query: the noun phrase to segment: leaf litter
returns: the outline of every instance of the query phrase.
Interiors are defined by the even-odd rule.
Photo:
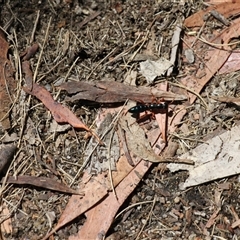
[[[165,147],[165,151],[170,153],[169,160],[176,162],[188,159],[196,161],[194,168],[201,167],[197,165],[197,159],[202,155],[205,149],[214,149],[208,157],[208,162],[202,165],[202,166],[212,163],[211,167],[217,166],[215,159],[218,159],[221,155],[228,156],[230,149],[226,147],[225,155],[224,154],[225,144],[221,140],[225,136],[219,135],[209,141],[209,145],[203,144],[202,146],[206,148],[192,155],[196,154],[195,159],[182,155],[174,156],[176,149],[176,143],[177,141],[183,150],[185,145],[190,150],[189,137],[181,140],[181,136],[176,140],[174,136],[178,136],[174,133],[188,110],[189,116],[183,120],[188,124],[189,131],[195,132],[199,131],[198,127],[202,124],[203,129],[207,129],[208,133],[212,130],[212,121],[211,117],[218,121],[218,126],[232,128],[231,122],[236,119],[224,119],[213,113],[217,109],[215,104],[215,108],[208,105],[208,97],[214,99],[218,99],[223,102],[233,102],[233,99],[227,96],[217,98],[208,92],[204,92],[211,84],[211,79],[218,76],[216,74],[226,64],[230,58],[231,52],[235,46],[230,44],[231,40],[239,35],[237,27],[240,21],[236,18],[235,20],[231,20],[231,25],[223,31],[213,32],[216,37],[207,37],[202,34],[194,38],[186,34],[186,29],[183,38],[183,49],[191,48],[195,55],[195,61],[190,66],[183,65],[185,68],[181,77],[174,83],[170,87],[171,92],[164,91],[157,97],[161,98],[164,93],[170,105],[173,109],[173,116],[166,115],[163,124],[160,128],[148,128],[153,125],[153,119],[147,127],[146,122],[140,127],[136,122],[133,124],[127,123],[125,118],[129,117],[130,121],[137,119],[122,115],[119,121],[119,126],[121,125],[122,137],[119,137],[119,144],[126,142],[125,147],[125,151],[121,150],[121,156],[117,160],[116,153],[120,150],[107,151],[105,146],[100,145],[98,151],[103,153],[102,155],[106,158],[105,154],[114,156],[111,160],[114,164],[110,163],[109,168],[116,171],[108,171],[106,165],[102,168],[101,164],[97,165],[97,170],[102,173],[92,176],[87,172],[83,172],[83,177],[79,187],[85,194],[81,199],[78,195],[73,195],[58,222],[53,228],[49,235],[82,214],[87,216],[86,222],[82,225],[81,230],[69,239],[96,238],[100,239],[104,238],[112,223],[115,215],[120,207],[141,180],[152,164],[149,160],[161,162],[158,155]],[[144,97],[145,103],[150,103],[155,95],[153,92],[156,88],[148,89],[146,96],[143,91],[137,95],[133,95],[136,90],[141,88],[132,88],[132,95],[129,87],[126,93],[120,90],[119,85],[115,84],[116,91],[109,91],[115,88],[110,82],[102,85],[94,82],[93,86],[94,90],[87,91],[88,86],[83,92],[88,96],[84,97],[81,92],[81,86],[76,90],[73,88],[77,86],[76,82],[71,85],[72,93],[67,93],[71,95],[78,94],[75,96],[67,96],[66,101],[69,97],[70,103],[75,104],[75,102],[83,99],[98,102],[102,107],[102,103],[114,103],[118,101],[123,102],[128,98],[134,100],[140,104],[145,104],[141,102]],[[101,71],[105,73],[105,67],[108,66],[108,70],[115,68],[118,61],[122,61],[122,59],[128,51],[134,50],[128,59],[124,59],[123,63],[132,64],[133,69],[137,70],[135,63],[130,61],[140,51],[143,46],[138,44],[147,43],[147,33],[142,39],[132,46],[139,48],[135,50],[131,47],[124,51],[124,54],[112,51],[91,68],[88,77],[84,74],[74,80],[80,81],[83,77],[87,79],[98,71],[98,67],[101,66]],[[73,127],[76,122],[68,119],[72,113],[63,114],[56,112],[53,106],[56,105],[58,109],[63,110],[56,101],[54,101],[50,92],[46,90],[50,86],[44,80],[46,88],[34,82],[30,78],[26,91],[38,97],[52,113],[52,116],[59,122],[73,122]],[[218,194],[216,189],[216,201],[215,202],[217,206],[213,211],[209,211],[210,215],[203,219],[208,223],[203,226],[200,223],[200,228],[195,232],[200,236],[204,236],[203,240],[210,235],[209,229],[217,222],[223,208],[219,202],[222,192]],[[171,214],[180,214],[178,209],[182,208],[189,226],[192,221],[192,217],[196,220],[195,214],[189,206],[188,201],[180,203],[180,208],[175,207]],[[230,16],[234,13],[233,8],[238,9],[238,2],[231,5],[229,4],[216,6],[215,9],[221,13],[226,18]],[[156,16],[151,22],[149,30],[152,26],[159,28],[162,31],[170,26],[171,21],[167,21],[161,22],[161,16]],[[97,16],[93,13],[83,21],[82,28],[93,20],[99,21],[101,12],[97,12]],[[177,229],[167,217],[165,220],[172,229],[172,234],[176,236],[180,236]],[[204,13],[212,10],[211,7],[206,9],[202,12],[198,12],[198,19],[192,22],[198,24],[203,18]],[[130,233],[138,237],[147,233],[144,231],[145,223],[142,229],[136,228],[136,232]],[[179,96],[188,96],[189,100],[184,103],[175,102]],[[71,48],[68,46],[64,46],[66,56],[71,56]],[[223,225],[218,225],[218,229],[226,231],[228,224]],[[121,73],[125,66],[120,71],[116,71],[116,79],[121,78]],[[160,126],[159,118],[164,118],[163,114],[156,114],[156,118]],[[81,128],[89,131],[90,128],[86,125],[81,123]],[[117,144],[117,135],[115,132],[116,128],[111,128],[110,132],[113,131],[115,135],[115,141]],[[180,227],[182,217],[177,217],[181,215],[175,215]],[[71,32],[65,33],[63,33],[63,37],[68,35],[68,40],[71,39]],[[98,53],[94,52],[96,60],[105,51]],[[73,183],[77,175],[71,179],[71,174],[66,175]],[[104,140],[111,143],[113,135]],[[191,67],[196,69],[196,74],[192,74]],[[156,79],[162,81],[166,79],[158,76]],[[57,134],[64,134],[68,129],[63,130]],[[100,74],[96,75],[96,79],[104,77]],[[134,77],[138,82],[142,80],[138,76]],[[201,183],[205,181],[211,181],[211,178],[205,178]],[[184,24],[189,27],[188,23],[191,22],[187,19]],[[61,86],[69,87],[68,81]],[[86,53],[86,45],[81,47],[85,48],[81,53]],[[162,177],[161,182],[164,181],[165,173],[162,173]],[[235,143],[238,140],[233,138],[235,142],[232,142],[235,150]],[[162,6],[164,12],[169,6]],[[156,41],[156,33],[154,33],[152,38]],[[194,141],[198,141],[198,134],[196,134]],[[225,139],[230,141],[232,136],[230,135]],[[83,69],[88,69],[87,64],[87,60]],[[61,169],[61,165],[57,164],[57,170]],[[196,196],[190,201],[198,201]],[[117,58],[112,57],[111,54],[117,54]],[[212,180],[217,176],[218,179],[220,175],[213,175]],[[124,13],[124,10],[120,10],[117,14]],[[135,36],[141,36],[142,33],[138,32]],[[29,147],[35,146],[35,142],[29,145]],[[181,192],[181,198],[184,198],[184,192]],[[236,229],[237,221],[232,226]],[[229,160],[224,162],[225,165],[229,164]],[[174,58],[178,57],[175,50]],[[26,139],[27,143],[30,143],[30,139]],[[158,210],[158,217],[161,217],[162,211],[160,215]],[[167,132],[166,137],[162,132]],[[204,89],[200,98],[200,92]],[[42,132],[47,131],[43,127]],[[129,160],[131,157],[132,160],[131,165]],[[191,194],[191,188],[187,191]],[[67,45],[72,44],[69,40]],[[54,70],[48,69],[49,73]],[[76,72],[81,71],[79,67]],[[154,181],[160,177],[156,176]],[[143,156],[147,161],[142,160]],[[174,13],[178,13],[175,8]],[[202,27],[207,27],[203,23]],[[124,33],[124,28],[120,30]],[[170,151],[173,146],[174,151]],[[45,145],[42,149],[46,150]],[[211,19],[212,15],[207,17]],[[199,124],[197,127],[193,124]],[[127,152],[130,152],[127,158]],[[93,164],[97,157],[95,156]],[[206,109],[201,106],[205,105]],[[209,117],[206,115],[213,114]],[[99,95],[99,91],[103,91]],[[222,107],[227,106],[221,104]],[[57,146],[61,146],[60,142]],[[139,222],[138,226],[142,225]],[[205,37],[198,37],[201,35]],[[26,80],[28,76],[26,73]],[[169,207],[173,210],[172,206]],[[202,231],[200,234],[199,229]]]

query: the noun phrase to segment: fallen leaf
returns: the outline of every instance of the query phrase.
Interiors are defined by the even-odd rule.
[[[89,142],[84,152],[84,159],[83,163],[87,161],[88,167],[89,168],[87,168],[89,172],[100,173],[109,169],[109,164],[112,171],[116,170],[116,163],[118,160],[120,156],[120,151],[118,137],[113,125],[111,125],[112,123],[113,117],[111,113],[108,113],[104,119],[99,126],[96,132],[97,132],[98,136],[100,136],[102,141],[104,144],[100,145],[98,141],[95,140],[97,139],[92,138]]]
[[[84,191],[84,195],[85,194],[81,199],[79,195],[73,195],[70,199],[66,207],[62,213],[60,218],[57,224],[52,230],[51,232],[46,235],[43,239],[44,240],[48,239],[49,237],[50,236],[60,228],[73,220],[77,217],[84,213],[95,205],[108,194],[108,189],[110,188],[108,184],[103,184],[106,183],[106,178],[104,174],[100,174],[96,177],[98,178],[93,177],[91,178],[89,174],[85,173],[82,180],[82,184],[80,184],[80,188],[85,190]],[[89,180],[85,185],[84,180],[89,179]],[[94,224],[92,228],[95,228]],[[106,214],[103,215],[106,217]],[[83,237],[80,239],[84,239]]]
[[[180,156],[179,158],[184,159],[190,159],[196,162],[194,166],[178,164],[167,164],[168,168],[173,172],[181,170],[189,170],[189,176],[187,180],[180,186],[182,190],[188,187],[194,186],[218,179],[228,177],[232,175],[239,174],[240,172],[239,160],[240,148],[239,136],[240,126],[234,126],[231,130],[224,133],[209,140],[205,143],[200,145],[194,149]]]
[[[1,217],[4,218],[4,217],[7,219],[2,222],[1,223],[1,233],[6,236],[7,235],[12,234],[13,230],[12,223],[11,215],[12,215],[9,210],[7,206],[6,202],[3,201],[1,207]],[[2,238],[5,239],[7,238]]]
[[[127,146],[130,152],[134,156],[136,156],[141,159],[152,162],[161,162],[163,163],[172,162],[172,159],[166,158],[162,156],[157,155],[151,146],[149,141],[146,137],[145,131],[140,127],[136,120],[131,117],[129,113],[119,119],[119,124],[121,128],[125,131],[126,136]],[[183,162],[191,165],[192,161],[188,161],[184,159],[185,160],[178,160]]]
[[[170,63],[172,64],[167,71],[167,76],[169,76],[171,75],[173,71],[173,67],[176,61],[177,57],[177,56],[179,45],[181,38],[182,27],[179,22],[179,24],[176,25],[171,41],[171,50]]]
[[[16,176],[18,177],[13,176],[9,176],[7,179],[7,183],[11,184],[24,185],[30,185],[43,188],[52,190],[66,193],[79,195],[83,195],[83,193],[82,193],[77,190],[72,189],[67,186],[66,185],[55,180],[51,178],[41,177],[30,176],[26,176],[22,175],[24,176]]]
[[[77,118],[75,114],[66,107],[55,101],[49,92],[43,87],[35,83],[33,83],[32,90],[29,90],[27,87],[23,87],[24,91],[28,93],[29,94],[33,95],[43,102],[43,103],[51,112],[55,120],[59,123],[68,123],[74,127],[77,128],[84,129],[91,132],[90,129]]]
[[[81,199],[77,198],[76,196],[72,196],[57,225],[45,239],[57,230],[86,211],[87,219],[77,236],[71,236],[70,239],[97,239],[97,236],[101,237],[107,232],[113,221],[113,219],[116,213],[125,200],[135,188],[144,175],[151,166],[152,163],[141,160],[135,156],[133,159],[134,163],[137,163],[134,168],[129,164],[125,156],[121,156],[116,165],[117,170],[112,172],[113,184],[116,195],[111,191],[109,180],[109,176],[107,172],[94,176],[84,186],[80,185],[80,189],[84,189],[85,196]],[[106,111],[111,113],[114,109],[107,109],[104,114],[99,114],[101,119],[102,115],[107,115]],[[156,141],[156,136],[153,137],[149,136],[149,141],[154,142]],[[87,178],[88,174],[85,172],[82,182],[84,183]],[[160,149],[155,147],[156,155],[160,153]],[[133,117],[131,121],[136,121]],[[168,155],[168,157],[172,157],[172,155]]]
[[[26,49],[26,51],[21,54],[21,56],[23,60],[23,61],[27,61],[31,59],[36,53],[39,47],[40,46],[36,43]]]
[[[238,52],[232,52],[228,59],[225,63],[221,68],[218,73],[219,74],[224,74],[229,73],[240,70],[240,53]]]
[[[218,70],[222,67],[229,57],[230,55],[231,50],[230,46],[226,45],[230,42],[231,39],[236,37],[240,35],[239,24],[240,24],[240,20],[239,18],[235,20],[233,20],[231,26],[227,28],[226,28],[212,40],[212,43],[217,43],[222,41],[223,43],[223,48],[221,49],[215,49],[215,47],[213,47],[210,52],[209,50],[209,55],[210,59],[205,63],[205,65],[204,69],[199,69],[196,75],[201,75],[201,72],[204,72],[204,76],[201,77],[191,76],[190,75],[181,80],[182,83],[190,88],[193,92],[200,93],[200,92],[206,84]],[[196,95],[189,93],[190,100],[190,104],[194,102],[196,98]],[[187,45],[191,45],[191,43],[192,39],[186,35],[184,39],[186,43],[187,41]]]
[[[156,155],[152,148],[151,147],[149,142],[146,137],[144,130],[135,122],[135,123],[128,124],[127,118],[126,117],[122,117],[119,121],[119,123],[121,127],[124,131],[126,135],[127,146],[130,152],[131,153],[141,158],[142,159],[152,162],[162,162],[163,160],[160,156]]]
[[[115,189],[116,196],[112,191],[104,201],[102,201],[93,208],[92,208],[86,212],[87,221],[85,223],[81,228],[77,235],[69,237],[69,240],[86,239],[93,239],[102,240],[106,234],[113,221],[116,214],[120,207],[130,194],[131,194],[138,184],[151,165],[146,163],[145,161],[141,161],[119,184]]]
[[[240,106],[240,98],[236,97],[225,96],[219,97],[214,97],[212,96],[211,98],[218,101],[223,102],[229,103],[233,103],[239,106]]]

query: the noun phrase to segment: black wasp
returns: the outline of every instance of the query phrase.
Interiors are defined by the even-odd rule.
[[[145,104],[137,105],[129,109],[128,112],[133,113],[139,113],[144,112],[148,110],[151,111],[162,110],[166,110],[168,108],[168,104],[165,102],[161,103],[157,103]]]

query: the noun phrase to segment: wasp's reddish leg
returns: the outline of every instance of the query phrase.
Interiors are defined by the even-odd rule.
[[[146,114],[137,119],[137,121],[138,123],[144,119],[144,118],[149,117],[152,119],[156,119],[154,115],[160,112],[166,112],[168,108],[168,104],[165,102],[160,102],[160,101],[164,100],[162,99],[159,101],[155,98],[152,100],[156,102],[155,103],[153,102],[148,104],[144,103],[137,105],[129,109],[128,112],[135,114],[139,114],[143,112],[145,112]],[[150,114],[146,112],[149,111],[152,113]]]
[[[151,104],[138,105],[128,110],[131,113],[139,113],[149,111],[147,110],[151,111],[151,118],[152,118],[156,119],[155,115],[163,111],[166,113],[165,124],[162,130],[162,137],[165,143],[167,144],[167,135],[168,117],[168,104],[162,99],[158,100],[153,96]],[[138,118],[137,123],[139,120]],[[144,118],[146,116],[145,114]],[[142,116],[141,119],[143,118]]]

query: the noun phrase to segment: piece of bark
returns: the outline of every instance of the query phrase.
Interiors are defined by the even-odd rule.
[[[171,92],[159,90],[155,88],[145,87],[140,87],[128,86],[124,84],[119,82],[107,81],[93,82],[78,81],[74,82],[67,82],[60,85],[58,89],[65,90],[70,94],[74,96],[66,97],[66,101],[86,100],[96,102],[101,104],[102,103],[108,104],[111,103],[117,103],[124,102],[128,99],[133,100],[137,102],[141,101],[147,103],[152,102],[153,98],[160,98],[166,101],[182,101],[187,99],[186,96],[182,95],[175,94]]]

